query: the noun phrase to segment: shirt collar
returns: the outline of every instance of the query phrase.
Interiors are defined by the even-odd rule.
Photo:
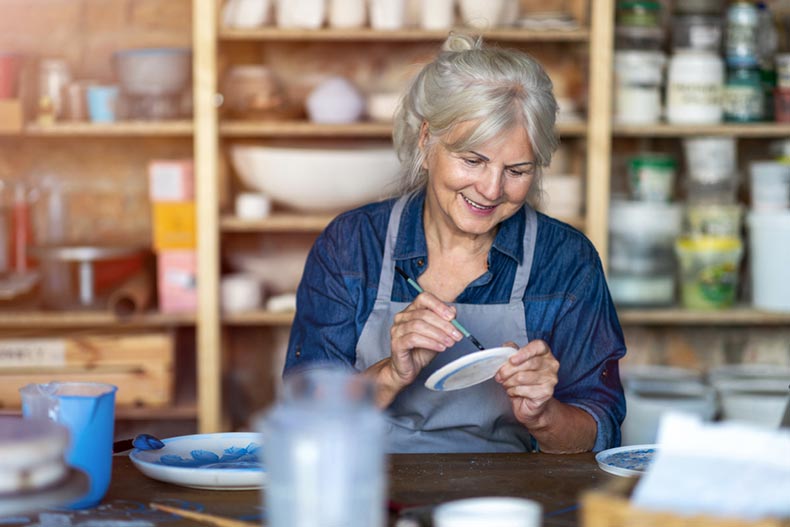
[[[393,254],[395,260],[401,260],[422,257],[427,257],[427,246],[423,222],[423,211],[426,191],[422,190],[410,196],[403,210],[400,222],[399,230]],[[525,228],[525,220],[524,207],[521,207],[515,214],[501,223],[492,248],[521,264],[523,260],[523,240]]]

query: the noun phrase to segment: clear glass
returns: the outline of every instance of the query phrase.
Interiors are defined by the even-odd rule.
[[[295,374],[285,380],[280,400],[270,412],[257,420],[257,427],[264,439],[263,459],[268,478],[263,497],[270,527],[312,527],[331,526],[358,527],[383,527],[385,519],[386,475],[384,461],[384,419],[374,404],[374,385],[368,380],[353,372],[331,369],[314,369]]]

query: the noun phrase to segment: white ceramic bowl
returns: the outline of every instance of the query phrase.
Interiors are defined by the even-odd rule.
[[[400,167],[396,154],[391,146],[372,145],[368,146],[350,145],[334,147],[234,145],[231,149],[231,157],[234,168],[244,184],[269,196],[280,205],[307,212],[339,212],[365,203],[383,198],[392,193]]]
[[[538,502],[522,498],[506,497],[479,497],[447,502],[437,506],[433,513],[433,522],[436,527],[488,527],[492,526],[505,527],[540,527],[541,521],[542,507]]]

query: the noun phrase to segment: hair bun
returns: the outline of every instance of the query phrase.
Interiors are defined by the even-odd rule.
[[[482,49],[482,37],[472,37],[471,35],[451,33],[450,34],[443,44],[442,49],[443,51],[456,52],[461,52],[476,49]]]

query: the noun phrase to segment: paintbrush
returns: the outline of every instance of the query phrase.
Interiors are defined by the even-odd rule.
[[[261,523],[253,522],[249,522],[223,517],[205,513],[187,510],[159,504],[157,503],[148,503],[151,508],[204,523],[218,527],[259,527]]]
[[[474,336],[455,319],[454,319],[449,322],[455,327],[480,350],[486,349]],[[423,293],[424,291],[422,287],[417,282],[411,278],[399,267],[395,266],[395,270],[407,281],[407,283],[419,293]]]

